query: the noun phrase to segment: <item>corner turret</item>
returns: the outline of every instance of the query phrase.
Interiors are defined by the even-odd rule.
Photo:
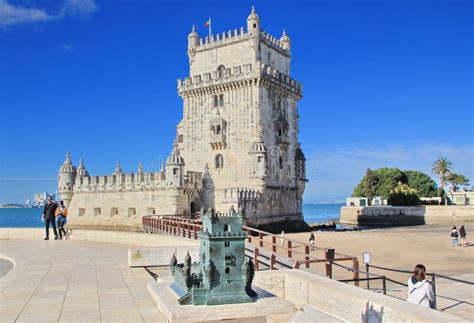
[[[291,41],[289,37],[287,36],[286,31],[284,28],[282,36],[280,39],[280,42],[284,49],[287,49],[289,52],[291,49]]]
[[[193,60],[195,55],[196,48],[198,45],[199,41],[199,37],[195,30],[195,26],[193,25],[191,33],[188,36],[188,54],[190,62],[192,63]]]
[[[66,158],[63,164],[59,169],[58,188],[58,194],[59,200],[63,200],[66,206],[68,206],[72,198],[73,193],[73,189],[75,182],[76,172],[76,168],[73,164],[71,160],[71,156],[69,152],[66,154]]]
[[[89,174],[86,168],[85,167],[83,159],[81,157],[79,165],[77,169],[77,175],[78,177],[85,176],[89,176]]]
[[[184,160],[180,155],[178,148],[177,141],[176,143],[176,139],[173,144],[173,148],[171,153],[166,162],[165,171],[166,177],[166,181],[167,185],[173,185],[180,188],[183,184]]]
[[[247,32],[251,35],[255,37],[258,37],[260,33],[260,20],[258,16],[255,11],[255,9],[252,5],[252,10],[250,14],[247,19]]]

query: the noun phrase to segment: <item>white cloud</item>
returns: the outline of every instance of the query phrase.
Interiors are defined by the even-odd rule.
[[[97,10],[98,8],[94,1],[95,0],[66,0],[66,1],[59,13],[60,16],[70,15],[74,16],[75,15],[86,16],[91,14]]]
[[[419,170],[431,176],[437,180],[431,173],[432,164],[437,157],[446,156],[453,164],[453,171],[465,175],[474,183],[474,147],[470,145],[455,146],[428,144],[400,144],[394,145],[383,144],[379,145],[355,145],[347,146],[343,145],[321,148],[307,153],[307,174],[309,181],[305,194],[305,200],[309,202],[318,201],[340,199],[350,195],[353,188],[360,180],[367,168],[394,167],[404,170]]]
[[[75,48],[71,45],[63,44],[65,45],[63,45],[60,47],[66,51],[71,51]]]
[[[48,21],[56,18],[49,14],[43,9],[29,8],[18,6],[13,5],[8,3],[7,0],[0,0],[0,26],[7,26],[28,23]]]
[[[68,16],[86,16],[91,14],[97,10],[98,8],[94,1],[95,0],[67,0],[57,13],[48,12],[44,9],[40,8],[30,8],[12,4],[7,1],[9,0],[0,0],[0,27],[5,27],[30,23],[34,23],[50,21],[64,18]]]

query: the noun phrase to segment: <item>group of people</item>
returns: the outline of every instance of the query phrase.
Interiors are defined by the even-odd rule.
[[[42,219],[45,224],[45,228],[46,234],[44,240],[49,240],[49,229],[51,225],[54,233],[54,240],[62,240],[63,236],[67,239],[67,232],[64,227],[67,219],[68,211],[62,200],[57,203],[49,196],[45,205],[43,209]]]
[[[467,246],[466,240],[466,236],[467,234],[464,225],[462,225],[459,230],[459,233],[458,231],[456,227],[457,226],[453,226],[451,233],[452,247],[454,247],[459,246],[459,239],[458,241],[459,236],[461,240],[461,244],[460,246],[465,247]]]

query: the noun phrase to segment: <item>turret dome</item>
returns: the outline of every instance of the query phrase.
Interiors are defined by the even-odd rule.
[[[72,164],[71,157],[70,153],[69,152],[66,154],[66,158],[63,164],[60,168],[59,172],[64,173],[74,173],[76,170],[75,166]]]
[[[77,175],[80,176],[88,176],[89,174],[85,167],[83,159],[81,158],[79,165],[77,169]]]
[[[184,160],[180,155],[176,141],[174,141],[172,151],[166,162],[167,165],[184,165]]]

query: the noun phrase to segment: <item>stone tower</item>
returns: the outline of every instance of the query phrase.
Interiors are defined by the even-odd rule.
[[[63,200],[66,206],[68,206],[72,198],[76,175],[76,168],[72,163],[69,151],[66,155],[66,158],[63,164],[59,169],[58,188],[58,200]]]
[[[178,92],[183,101],[183,117],[177,127],[177,148],[186,162],[185,171],[205,172],[206,181],[212,184],[212,191],[208,189],[201,199],[202,206],[220,211],[229,209],[230,205],[236,205],[238,210],[244,212],[247,224],[256,227],[263,227],[274,231],[305,227],[302,215],[302,197],[306,183],[304,155],[298,143],[298,102],[302,95],[302,85],[290,77],[291,41],[284,30],[280,40],[262,30],[261,21],[253,7],[247,19],[247,29],[241,28],[201,39],[194,28],[188,37],[189,77],[178,81]]]

